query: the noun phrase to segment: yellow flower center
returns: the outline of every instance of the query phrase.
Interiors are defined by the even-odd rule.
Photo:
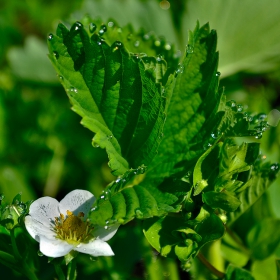
[[[77,245],[82,242],[85,242],[92,238],[91,233],[93,227],[89,222],[88,220],[84,221],[82,218],[84,217],[84,213],[80,212],[76,217],[71,211],[67,210],[67,214],[66,218],[63,214],[60,214],[60,217],[55,217],[54,225],[54,229],[57,238],[64,240],[71,244]]]

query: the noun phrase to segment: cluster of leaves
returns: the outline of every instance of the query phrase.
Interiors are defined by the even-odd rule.
[[[93,208],[90,218],[93,223],[108,227],[114,223],[126,223],[134,218],[145,219],[143,226],[145,235],[152,246],[164,256],[176,256],[185,263],[198,254],[200,248],[209,242],[221,238],[224,234],[225,229],[224,225],[227,213],[231,223],[260,197],[278,172],[278,165],[263,164],[259,158],[259,143],[244,143],[237,145],[232,138],[246,136],[253,136],[258,139],[268,127],[262,115],[251,116],[233,102],[226,102],[223,91],[219,89],[218,54],[216,50],[217,36],[215,30],[210,30],[208,24],[201,27],[197,24],[195,30],[189,33],[189,41],[184,55],[179,64],[176,52],[171,46],[167,48],[165,41],[157,43],[155,39],[142,32],[135,35],[129,26],[121,29],[112,20],[106,25],[99,22],[92,23],[88,17],[81,22],[76,22],[69,30],[63,24],[59,24],[55,35],[50,33],[48,40],[51,60],[73,106],[73,110],[82,117],[82,124],[94,133],[92,146],[106,149],[109,159],[109,167],[118,178],[109,185],[100,196]],[[136,44],[140,39],[142,44]]]

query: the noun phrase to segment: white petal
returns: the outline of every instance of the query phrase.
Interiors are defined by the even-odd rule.
[[[104,241],[106,241],[110,239],[114,236],[117,231],[120,224],[115,224],[111,226],[108,226],[107,230],[106,228],[99,226],[97,226],[93,229],[92,233],[95,238],[98,238]]]
[[[59,215],[59,210],[58,208],[59,204],[57,200],[53,198],[49,197],[43,197],[34,201],[30,206],[29,213],[33,219],[34,219],[38,221],[47,226],[50,222],[50,219],[54,220],[54,217],[58,217]]]
[[[71,245],[65,241],[58,239],[56,239],[50,240],[44,237],[40,237],[40,250],[45,256],[52,257],[59,257],[64,256],[70,252],[73,248],[75,246]]]
[[[62,214],[66,214],[67,209],[68,210],[72,212],[76,215],[80,212],[82,212],[86,215],[88,214],[95,200],[95,198],[91,192],[84,190],[74,190],[66,195],[60,202],[59,205],[59,209]]]
[[[114,254],[111,248],[108,243],[98,239],[97,239],[87,243],[82,243],[77,246],[74,250],[83,253],[88,254],[94,256],[113,256]]]
[[[51,227],[41,223],[34,219],[30,216],[26,216],[25,219],[25,225],[28,232],[33,238],[39,242],[40,236],[43,236],[49,239],[53,239],[55,238],[54,235],[55,235],[53,231],[51,231]]]

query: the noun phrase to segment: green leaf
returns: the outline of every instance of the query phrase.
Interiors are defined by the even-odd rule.
[[[150,178],[155,178],[166,177],[185,168],[184,165],[203,154],[207,147],[203,148],[204,144],[210,143],[211,138],[211,133],[214,133],[218,123],[222,117],[223,113],[217,114],[222,91],[218,91],[218,77],[217,72],[218,54],[216,51],[216,32],[210,32],[208,23],[201,27],[197,24],[196,29],[189,33],[189,40],[183,60],[180,65],[174,76],[170,75],[169,79],[165,87],[166,96],[172,100],[168,103],[167,118],[164,130],[164,136],[160,146],[159,153],[155,158],[149,168],[150,172],[146,175]]]
[[[164,256],[169,257],[173,257],[177,256],[182,262],[185,262],[196,255],[199,249],[207,243],[218,239],[222,237],[224,233],[224,227],[222,221],[214,213],[208,212],[206,208],[202,208],[199,214],[195,219],[186,221],[182,216],[167,216],[160,218],[153,218],[144,221],[143,226],[145,236],[151,245]]]
[[[145,167],[141,167],[137,169],[132,169],[128,171],[107,187],[96,202],[92,211],[90,214],[91,223],[106,226],[116,223],[126,223],[134,218],[145,219],[155,216],[161,216],[171,212],[178,212],[182,206],[180,204],[184,196],[179,194],[184,192],[179,189],[186,186],[183,186],[167,190],[163,187],[158,188],[153,185],[143,184],[142,181],[144,177]]]
[[[232,224],[239,217],[260,198],[270,185],[274,181],[279,170],[278,164],[262,163],[260,158],[254,166],[252,173],[252,177],[251,182],[249,187],[247,188],[237,196],[241,203],[240,207],[236,211],[229,214],[229,218],[228,225]]]
[[[230,264],[227,269],[226,274],[225,280],[253,280],[255,279],[250,272],[244,269],[237,267],[234,266]]]
[[[240,201],[233,195],[226,191],[222,192],[218,192],[210,191],[202,194],[203,202],[210,206],[212,208],[220,208],[228,212],[231,212],[236,210],[240,205]]]
[[[278,277],[277,279],[277,260],[275,256],[273,255],[263,260],[255,260],[251,266],[251,270],[253,275],[255,279],[256,280],[279,279]]]
[[[135,167],[149,163],[157,152],[166,116],[165,111],[166,98],[161,96],[161,86],[151,74],[151,70],[145,68],[145,64],[139,56],[129,53],[121,42],[117,41],[110,46],[97,34],[88,34],[80,22],[76,22],[69,31],[64,25],[58,24],[57,35],[49,35],[49,42],[50,58],[56,70],[72,104],[75,112],[82,116],[82,124],[95,133],[92,146],[105,148],[109,158],[109,165],[115,175],[123,174],[130,166]],[[155,61],[155,65],[163,63],[160,61]]]
[[[254,226],[250,231],[247,236],[247,243],[252,253],[254,258],[257,259],[262,260],[270,256],[276,249],[280,242],[280,220],[273,218],[268,218],[261,221]]]
[[[245,266],[247,263],[250,257],[249,251],[245,251],[244,253],[244,248],[240,248],[240,244],[241,243],[242,244],[242,240],[239,241],[240,243],[239,243],[234,239],[226,232],[222,239],[221,247],[221,251],[223,256],[226,260],[234,265],[241,267]],[[236,235],[235,238],[239,238]]]

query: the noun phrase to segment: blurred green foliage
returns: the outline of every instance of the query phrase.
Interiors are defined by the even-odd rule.
[[[221,87],[225,87],[228,98],[248,107],[247,111],[269,113],[273,109],[280,109],[280,32],[279,1],[245,0],[241,2],[234,0],[169,0],[170,8],[166,9],[167,1],[149,0],[122,0],[38,1],[34,0],[24,1],[11,0],[0,3],[0,30],[1,34],[0,57],[0,193],[5,193],[5,201],[10,202],[18,192],[22,192],[22,200],[26,201],[45,195],[62,198],[68,191],[79,188],[87,189],[98,195],[113,178],[107,165],[107,156],[103,150],[93,148],[89,140],[93,135],[79,124],[80,118],[71,112],[69,102],[47,57],[47,34],[53,31],[58,22],[62,21],[66,24],[78,20],[86,14],[100,18],[106,23],[109,18],[114,18],[120,26],[130,23],[137,29],[143,28],[156,34],[164,36],[168,42],[173,43],[182,51],[187,40],[187,30],[194,27],[198,18],[202,24],[208,20],[212,28],[217,29],[220,54]],[[162,258],[153,252],[145,239],[137,222],[133,221],[120,229],[118,233],[111,243],[113,250],[120,258],[100,258],[89,263],[87,256],[79,256],[78,263],[79,279],[188,279],[189,274],[182,269],[178,269],[177,261]],[[237,236],[234,241],[224,238],[219,246],[219,255],[209,254],[209,260],[217,264],[222,261],[252,269],[255,280],[274,279],[276,275],[275,259],[280,257],[280,248],[265,259],[258,258],[258,251],[250,241],[251,235],[257,235],[261,240],[267,238],[262,229],[265,223],[274,219],[278,225],[280,216],[280,191],[278,178],[262,198],[233,224],[231,228]],[[279,162],[280,131],[279,127],[272,127],[264,136],[261,143],[263,161]],[[46,257],[41,257],[36,265],[43,273],[39,279],[54,279],[54,270],[47,262]],[[200,263],[196,260],[191,271],[196,279],[210,279],[210,275],[202,269]],[[6,279],[23,279],[22,276],[1,265],[1,276]],[[9,251],[7,230],[0,227],[1,250],[4,245]],[[244,248],[252,249],[254,257],[248,264],[248,254]],[[36,254],[37,242],[30,240],[31,252]],[[279,241],[274,239],[270,242],[276,248]],[[213,252],[210,245],[204,251]],[[17,235],[20,244],[21,233]],[[234,245],[227,246],[230,242]]]

